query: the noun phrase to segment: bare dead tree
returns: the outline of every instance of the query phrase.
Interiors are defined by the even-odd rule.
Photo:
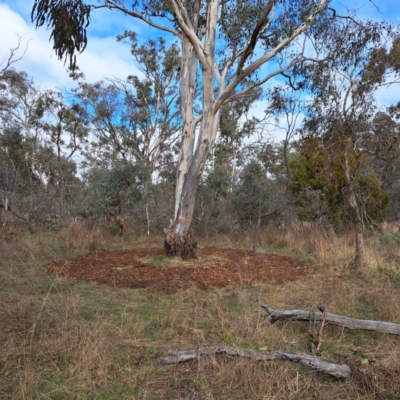
[[[4,60],[0,62],[0,79],[1,81],[1,76],[8,70],[16,63],[21,60],[25,58],[28,49],[29,41],[28,41],[24,47],[22,44],[22,36],[21,36],[17,34],[17,45],[9,50],[9,54],[2,59]]]

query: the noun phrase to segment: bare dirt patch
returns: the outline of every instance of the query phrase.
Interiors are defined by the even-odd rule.
[[[211,288],[220,288],[236,284],[249,285],[260,283],[283,284],[300,279],[308,272],[308,267],[299,261],[287,256],[259,253],[254,255],[248,250],[207,247],[199,250],[199,259],[191,261],[183,261],[179,258],[170,259],[165,256],[163,248],[143,248],[121,251],[103,251],[52,262],[47,265],[46,272],[50,274],[57,274],[78,281],[86,281],[115,286],[133,288],[147,288],[153,291],[169,294],[184,290],[193,286],[205,290]]]

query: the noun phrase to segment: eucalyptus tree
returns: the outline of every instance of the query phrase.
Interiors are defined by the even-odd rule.
[[[360,23],[353,20],[348,20],[341,24],[332,25],[325,33],[324,60],[304,68],[299,67],[297,72],[303,86],[309,90],[313,97],[307,110],[302,132],[308,137],[314,137],[317,144],[324,149],[327,159],[332,164],[328,171],[333,176],[335,172],[334,165],[340,166],[345,184],[343,190],[344,196],[351,210],[352,220],[356,238],[356,252],[353,264],[354,269],[360,269],[364,262],[364,223],[368,216],[365,212],[366,196],[376,189],[376,184],[363,193],[359,184],[361,178],[371,174],[368,171],[373,163],[389,150],[390,143],[385,139],[384,129],[379,129],[377,116],[376,91],[380,88],[400,81],[400,65],[398,56],[400,47],[400,29],[385,22],[364,21]],[[338,181],[338,177],[331,178]]]
[[[86,136],[87,132],[79,111],[79,107],[66,105],[60,93],[48,90],[43,90],[35,84],[31,78],[24,72],[18,72],[10,68],[2,74],[0,93],[0,146],[3,150],[4,160],[4,167],[2,171],[4,207],[20,215],[25,214],[32,219],[42,220],[43,215],[55,212],[62,217],[66,215],[65,192],[67,179],[70,183],[74,180],[76,169],[73,157],[80,148]],[[56,197],[60,200],[59,207],[55,207],[53,203]]]
[[[263,97],[263,93],[260,88],[256,88],[245,96],[239,98],[225,105],[221,108],[219,125],[219,134],[214,146],[213,153],[213,169],[216,164],[222,167],[231,169],[232,183],[235,176],[235,165],[242,163],[247,148],[259,146],[261,142],[265,140],[266,128],[266,116],[258,117],[253,116],[249,118],[249,112],[253,105]]]
[[[34,84],[33,80],[24,72],[18,72],[13,69],[7,69],[2,75],[0,90],[0,137],[4,158],[4,162],[2,170],[4,208],[19,215],[33,212],[35,205],[33,193],[40,182],[40,174],[38,170],[38,155],[40,151],[39,141],[42,132],[38,124],[39,119],[36,113],[37,105],[41,97],[40,91]]]
[[[329,0],[239,0],[151,0],[133,1],[129,7],[126,1],[107,0],[101,5],[88,3],[83,0],[35,0],[32,17],[38,27],[47,23],[56,53],[60,58],[66,57],[72,65],[76,62],[75,53],[84,50],[87,42],[86,29],[90,21],[90,13],[97,8],[106,7],[112,10],[118,10],[157,29],[171,34],[180,41],[181,53],[180,80],[179,84],[182,125],[182,135],[179,161],[177,166],[174,214],[170,226],[166,231],[165,246],[167,254],[179,254],[184,258],[196,257],[196,240],[190,228],[194,210],[196,190],[204,167],[217,135],[222,106],[243,96],[300,62],[305,61],[306,38],[312,36],[329,23],[333,13],[327,13]],[[200,92],[201,106],[197,108],[195,95]],[[269,68],[261,68],[267,64]]]
[[[373,167],[375,172],[379,177],[382,187],[388,194],[390,200],[388,205],[385,210],[385,219],[390,220],[398,220],[400,216],[400,130],[400,103],[388,107],[384,110],[378,112],[374,117],[372,123],[372,130],[374,134],[370,137],[371,142],[370,147],[374,149],[374,160]]]
[[[159,155],[172,150],[180,128],[180,115],[178,109],[178,93],[177,89],[180,58],[178,47],[174,43],[168,47],[163,38],[152,40],[140,45],[135,32],[126,32],[118,37],[118,41],[128,41],[131,45],[131,52],[140,70],[140,74],[128,76],[125,80],[119,79],[112,79],[91,84],[85,82],[83,74],[75,71],[71,75],[78,80],[78,87],[73,92],[79,104],[83,107],[92,127],[92,140],[86,154],[90,164],[103,163],[113,164],[116,160],[121,159],[142,164],[152,172],[158,169],[161,161]]]
[[[282,199],[280,195],[279,182],[267,177],[267,169],[258,162],[253,160],[244,167],[240,175],[238,184],[233,196],[232,209],[236,217],[236,223],[242,225],[247,223],[254,229],[253,244],[253,253],[256,253],[258,243],[258,239],[262,222],[268,221],[272,216],[281,214],[282,204]]]
[[[58,206],[48,207],[55,209],[57,215],[59,215],[59,221],[64,224],[68,223],[71,216],[66,199],[72,199],[71,189],[74,193],[74,187],[79,181],[75,176],[77,169],[75,158],[76,156],[80,157],[83,149],[88,139],[88,125],[82,108],[77,104],[66,104],[61,93],[54,91],[45,91],[36,106],[36,115],[38,119],[38,126],[43,130],[43,136],[41,142],[42,151],[40,168],[45,181],[44,184],[46,193],[49,198],[58,201]]]
[[[87,210],[85,214],[98,222],[104,219],[107,224],[114,222],[118,228],[118,233],[121,237],[123,233],[125,223],[128,215],[137,212],[138,204],[146,197],[147,193],[146,187],[148,179],[148,169],[140,164],[133,164],[123,159],[116,161],[112,169],[101,168],[97,167],[92,168],[87,175],[87,186],[83,200],[83,204]]]

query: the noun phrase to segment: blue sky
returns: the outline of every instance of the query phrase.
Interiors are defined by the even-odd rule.
[[[6,57],[8,52],[17,42],[17,34],[22,35],[24,44],[30,41],[26,58],[17,64],[16,68],[25,71],[34,78],[35,82],[45,87],[63,89],[72,87],[73,83],[69,77],[63,62],[58,60],[52,50],[52,46],[49,42],[49,31],[42,27],[36,31],[30,20],[30,14],[33,4],[33,0],[0,0],[0,62]],[[136,30],[142,39],[148,38],[152,36],[157,37],[164,34],[150,28],[142,22],[127,16],[119,12],[104,9],[93,12],[88,34],[88,45],[84,53],[78,56],[78,65],[85,74],[88,81],[93,82],[106,77],[126,78],[129,74],[140,74],[131,57],[128,46],[117,42],[114,38],[125,30]],[[358,15],[379,20],[386,20],[400,24],[400,0],[374,0],[379,9],[370,0],[335,0],[334,6],[346,13],[346,7],[358,9]],[[384,105],[400,100],[400,90],[398,86],[392,86],[378,93],[378,103]],[[265,108],[265,103],[261,102],[254,107],[254,114],[260,114]]]

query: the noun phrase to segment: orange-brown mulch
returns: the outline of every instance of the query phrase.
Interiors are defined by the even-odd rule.
[[[260,253],[253,255],[249,250],[209,247],[199,249],[199,259],[191,261],[183,261],[179,258],[166,259],[163,248],[143,248],[120,251],[102,251],[74,257],[49,263],[46,268],[47,273],[61,275],[77,281],[86,281],[115,286],[133,288],[147,288],[153,291],[169,294],[177,292],[194,286],[204,290],[211,288],[220,288],[236,284],[251,285],[259,283],[278,284],[283,284],[300,279],[308,272],[308,267],[299,261],[287,256]]]

